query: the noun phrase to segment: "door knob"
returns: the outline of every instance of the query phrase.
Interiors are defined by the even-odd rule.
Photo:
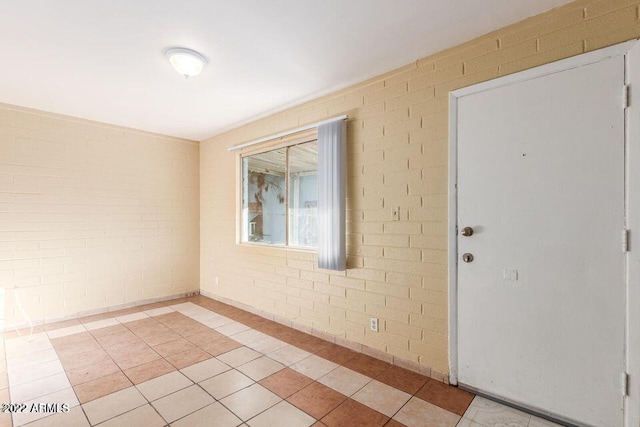
[[[465,227],[461,229],[461,235],[464,236],[468,236],[466,237],[473,235],[474,232],[472,228],[470,227]]]
[[[466,263],[469,263],[473,261],[474,257],[472,254],[468,253],[464,253],[462,256],[462,260]]]

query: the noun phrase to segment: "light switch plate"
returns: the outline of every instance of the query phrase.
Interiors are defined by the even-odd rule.
[[[515,269],[504,269],[503,272],[504,279],[510,281],[517,281],[518,279],[518,271]]]
[[[400,220],[400,208],[398,207],[393,207],[392,210],[392,216],[393,220],[397,221]]]

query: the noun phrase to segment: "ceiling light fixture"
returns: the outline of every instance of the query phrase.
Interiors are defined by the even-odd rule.
[[[166,56],[175,70],[186,78],[193,77],[199,75],[207,61],[203,55],[193,50],[185,48],[172,48],[166,51]]]

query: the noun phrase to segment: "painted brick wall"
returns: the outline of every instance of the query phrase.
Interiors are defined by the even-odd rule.
[[[27,314],[36,322],[74,314],[198,289],[199,267],[199,150],[197,142],[161,136],[119,127],[0,104],[0,287],[5,291],[5,314],[7,328],[27,321],[14,305],[14,287]]]
[[[448,91],[639,37],[638,0],[576,1],[575,2],[489,34],[454,48],[420,60],[389,73],[247,125],[203,142],[200,147],[201,199],[201,289],[289,319],[294,323],[362,344],[441,373],[448,373],[447,328],[447,205]],[[349,114],[348,133],[348,271],[338,274],[317,270],[315,254],[298,251],[235,245],[236,212],[235,207],[237,173],[234,154],[226,152],[229,146],[343,113]],[[380,333],[368,331],[369,316],[380,317]],[[401,221],[392,221],[391,211],[394,206],[400,206]]]

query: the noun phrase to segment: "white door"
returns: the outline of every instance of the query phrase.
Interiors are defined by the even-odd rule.
[[[622,233],[624,226],[625,141],[622,90],[624,83],[624,56],[619,56],[564,71],[463,96],[457,99],[458,229],[472,227],[472,236],[458,235],[458,383],[581,424],[597,426],[621,426],[623,422],[623,399],[620,380],[624,365],[625,281]],[[473,254],[473,262],[463,262],[464,253]]]

